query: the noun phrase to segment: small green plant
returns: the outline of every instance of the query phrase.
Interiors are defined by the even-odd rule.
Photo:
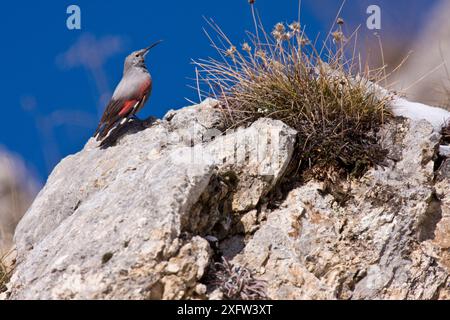
[[[371,166],[382,162],[386,154],[377,141],[377,132],[381,126],[391,115],[387,106],[389,98],[379,98],[374,90],[370,90],[372,83],[382,81],[386,76],[383,69],[372,70],[361,66],[361,60],[353,49],[351,58],[346,58],[351,37],[347,39],[342,30],[343,20],[337,18],[334,32],[330,32],[324,46],[318,51],[317,45],[309,40],[299,22],[293,22],[288,25],[281,23],[276,24],[271,33],[266,32],[258,16],[254,15],[255,33],[248,33],[248,41],[238,46],[231,41],[218,25],[212,21],[208,23],[220,40],[214,41],[212,36],[207,33],[212,45],[221,57],[196,61],[197,87],[200,97],[211,96],[218,100],[229,128],[248,125],[262,117],[280,120],[298,131],[298,146],[295,158],[298,162],[296,166],[304,177],[324,179],[331,173],[360,176]]]

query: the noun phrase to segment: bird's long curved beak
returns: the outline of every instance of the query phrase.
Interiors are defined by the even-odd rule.
[[[150,46],[144,49],[144,53],[143,56],[145,57],[152,48],[153,48],[162,42],[164,41],[160,40],[154,43]]]

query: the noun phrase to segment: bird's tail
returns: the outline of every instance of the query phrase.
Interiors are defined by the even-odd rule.
[[[92,137],[94,137],[98,142],[98,138],[99,134],[103,131],[102,130],[105,126],[105,124],[103,123],[99,123],[98,127],[97,128]]]
[[[124,118],[121,115],[117,116],[107,123],[100,125],[99,126],[94,134],[94,138],[98,141],[104,140],[110,133],[112,131],[122,126],[130,119],[131,115],[128,116]]]
[[[145,102],[146,96],[144,98],[136,102],[133,107],[128,110],[126,116],[120,112],[115,116],[107,120],[107,122],[101,121],[94,135],[97,141],[103,140],[104,138],[108,136],[109,132],[114,129],[121,126],[127,122],[140,108]]]
[[[100,141],[106,137],[111,130],[112,129],[116,126],[118,121],[116,120],[117,121],[112,121],[106,124],[101,124],[103,125],[99,127],[94,134],[94,136],[97,141]]]

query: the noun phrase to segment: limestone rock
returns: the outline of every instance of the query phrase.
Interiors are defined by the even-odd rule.
[[[15,236],[18,257],[16,269],[9,284],[11,299],[161,299],[179,299],[195,295],[199,290],[198,284],[210,262],[211,254],[208,242],[197,235],[204,235],[229,216],[205,214],[203,203],[218,207],[223,198],[234,199],[242,207],[255,207],[260,197],[270,191],[284,171],[291,159],[296,132],[279,121],[261,120],[249,127],[202,142],[202,137],[217,124],[212,100],[200,105],[182,110],[145,130],[122,137],[116,146],[101,150],[92,138],[82,151],[65,159],[55,168],[46,185],[18,226]],[[234,187],[225,190],[223,197],[216,197],[209,189],[217,183],[224,184],[222,176],[239,177]],[[261,137],[275,143],[262,145],[260,151],[256,144]],[[256,181],[254,185],[248,184],[252,178]],[[250,190],[253,196],[246,196]]]
[[[379,134],[381,143],[389,153],[385,165],[370,169],[361,179],[341,182],[339,186],[349,195],[345,205],[323,190],[323,183],[315,181],[282,186],[296,146],[296,132],[280,121],[261,119],[247,127],[225,132],[220,111],[212,99],[199,105],[169,112],[162,120],[128,133],[109,148],[101,149],[91,139],[82,151],[65,159],[55,168],[46,185],[16,229],[17,265],[8,286],[7,298],[17,299],[222,299],[227,295],[209,281],[212,264],[223,256],[234,266],[232,270],[250,270],[252,279],[266,280],[266,295],[272,299],[448,299],[450,263],[450,161],[439,155],[441,137],[438,129],[427,121],[398,118],[385,125]]]
[[[433,156],[439,143],[439,136],[426,121],[411,123],[407,121],[385,129],[384,143],[391,151],[390,157],[398,161],[389,161],[387,167],[371,169],[361,180],[352,184],[351,189],[352,198],[344,208],[336,204],[332,196],[320,195],[321,183],[312,182],[291,191],[281,208],[269,213],[267,221],[246,244],[245,249],[234,258],[234,262],[255,270],[265,270],[259,275],[268,281],[269,296],[274,299],[434,299],[449,294],[448,214],[446,204],[448,196],[449,176],[446,170],[440,184],[434,187],[434,165]]]

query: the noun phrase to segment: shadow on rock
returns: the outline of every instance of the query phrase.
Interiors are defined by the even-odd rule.
[[[137,118],[131,119],[128,122],[121,126],[112,130],[112,132],[101,142],[100,147],[102,149],[106,149],[115,145],[119,139],[128,134],[134,134],[151,127],[158,119],[152,116],[144,120],[141,120]]]

